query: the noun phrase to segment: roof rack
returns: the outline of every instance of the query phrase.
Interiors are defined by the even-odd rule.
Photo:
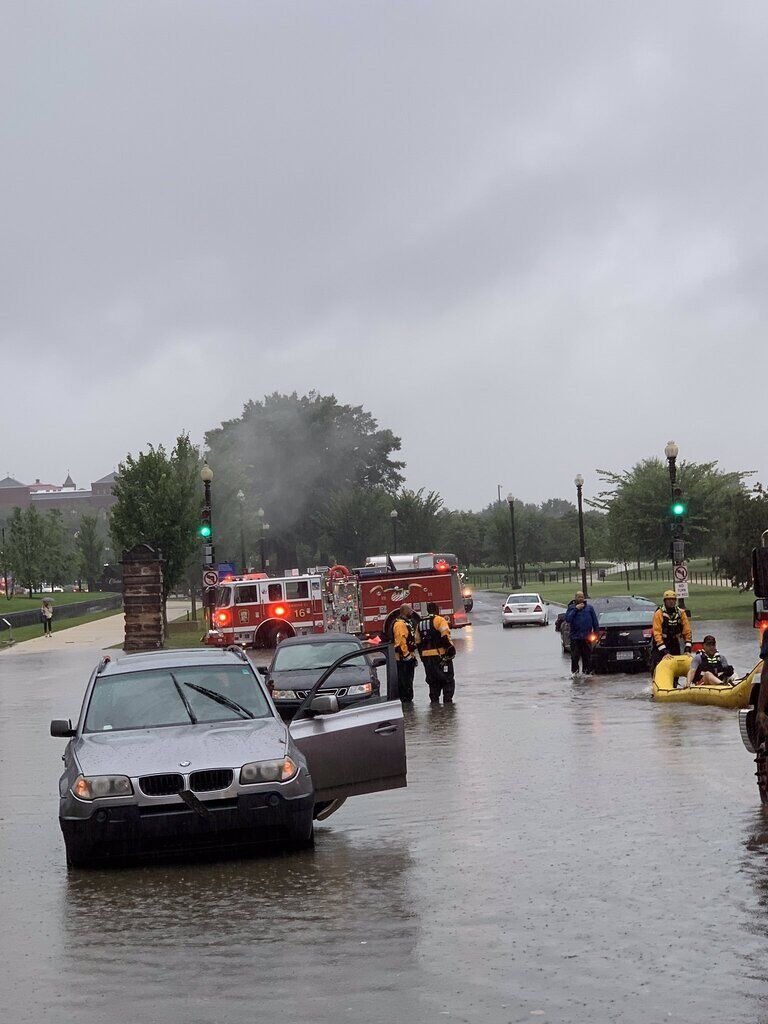
[[[243,661],[248,662],[248,658],[243,648],[235,644],[231,644],[226,647],[225,650],[234,654],[241,658]]]

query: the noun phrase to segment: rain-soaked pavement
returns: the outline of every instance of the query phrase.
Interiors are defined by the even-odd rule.
[[[67,872],[55,813],[61,742],[47,736],[50,718],[75,716],[95,653],[79,650],[0,658],[0,799],[2,915],[0,954],[5,1021],[237,1024],[244,1022],[578,1022],[768,1022],[768,822],[759,805],[751,761],[740,741],[734,712],[652,705],[645,676],[601,677],[573,685],[553,629],[501,630],[496,598],[479,595],[473,625],[457,643],[457,705],[430,709],[420,669],[417,705],[408,716],[409,789],[353,799],[318,829],[315,851],[212,863],[187,863],[109,871]],[[740,672],[756,662],[756,637],[748,625],[717,623],[717,638]]]

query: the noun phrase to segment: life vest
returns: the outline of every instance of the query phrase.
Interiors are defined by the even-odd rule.
[[[405,625],[407,630],[406,643],[407,650],[411,652],[415,651],[417,646],[416,639],[416,632],[414,623],[410,617],[401,617],[396,620]]]
[[[708,671],[715,675],[722,680],[724,677],[724,672],[726,665],[718,651],[711,659],[702,649],[700,652],[700,662],[693,679],[694,685],[701,678],[704,672]]]
[[[444,645],[444,641],[440,632],[435,625],[435,615],[430,615],[420,620],[419,625],[419,632],[421,641],[419,647],[420,650],[432,650]]]
[[[672,614],[664,607],[658,608],[662,613],[662,636],[665,644],[671,639],[679,638],[682,634],[683,629],[680,609],[676,606]]]

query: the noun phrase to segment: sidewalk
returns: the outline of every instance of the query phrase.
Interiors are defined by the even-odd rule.
[[[122,643],[124,636],[124,615],[121,613],[60,631],[54,631],[50,639],[43,636],[21,642],[8,648],[0,649],[0,657],[7,656],[60,651],[72,647],[100,650]],[[183,601],[169,601],[167,607],[168,620],[180,617],[187,610],[188,604]]]

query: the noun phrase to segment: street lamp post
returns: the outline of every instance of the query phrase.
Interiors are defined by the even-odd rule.
[[[585,596],[588,596],[585,540],[583,510],[583,491],[584,479],[582,475],[578,474],[575,478],[574,482],[577,489],[577,495],[579,530],[580,550],[580,566],[582,581],[582,590]]]
[[[260,523],[260,549],[261,571],[265,573],[267,564],[265,551],[266,541],[266,531],[270,528],[268,523],[264,521],[265,513],[263,508],[259,508],[257,512]]]
[[[673,585],[677,586],[675,570],[677,565],[685,566],[684,544],[684,528],[682,518],[685,511],[685,504],[682,498],[682,491],[677,485],[677,474],[676,463],[679,452],[679,448],[675,441],[671,440],[666,445],[664,451],[667,458],[671,492],[673,525],[672,530],[671,558],[673,573]],[[678,601],[680,608],[685,609],[685,600],[682,596]]]
[[[393,539],[393,553],[397,553],[397,529],[398,513],[397,509],[393,508],[390,513],[391,523],[392,521]]]
[[[514,497],[511,493],[507,495],[507,502],[510,510],[511,530],[512,552],[512,589],[519,589],[517,554],[515,526],[514,509]]]
[[[204,486],[204,524],[208,527],[207,536],[203,533],[204,548],[203,565],[213,567],[215,563],[212,523],[211,492],[211,484],[213,477],[213,472],[206,461],[201,470],[200,476]],[[215,588],[211,587],[204,590],[204,599],[209,629],[213,623],[212,618],[213,614],[215,597]]]
[[[242,574],[247,573],[246,556],[245,552],[244,531],[244,524],[243,520],[245,495],[241,488],[236,495],[238,501],[239,511],[240,539],[241,556]]]

